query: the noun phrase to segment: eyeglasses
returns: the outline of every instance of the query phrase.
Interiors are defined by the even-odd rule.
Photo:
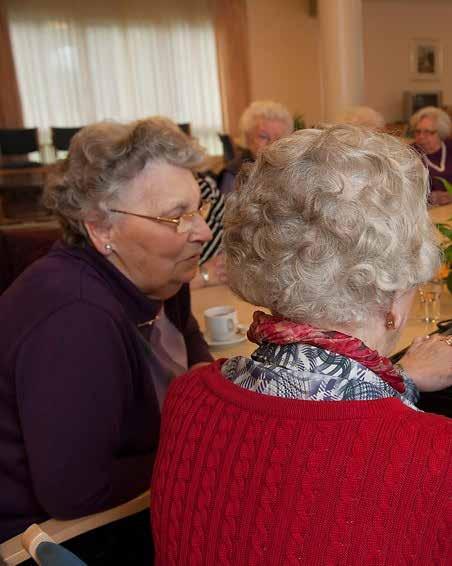
[[[178,217],[168,217],[158,216],[154,217],[117,209],[108,209],[112,212],[133,216],[158,222],[170,224],[176,226],[176,232],[180,234],[186,233],[192,230],[195,217],[199,215],[203,220],[207,220],[211,207],[211,202],[202,200],[200,204],[198,210],[186,213]]]
[[[423,134],[428,135],[433,135],[437,133],[437,130],[419,129],[415,129],[414,132],[415,135],[419,135]]]

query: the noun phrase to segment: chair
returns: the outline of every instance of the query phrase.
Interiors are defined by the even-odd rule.
[[[81,127],[69,127],[65,128],[59,127],[51,127],[52,142],[55,152],[62,151],[68,151],[69,147],[72,138],[79,130],[80,132]]]
[[[186,135],[191,136],[191,124],[189,123],[179,123],[178,126]]]
[[[29,129],[0,129],[0,151],[2,158],[1,168],[13,169],[17,168],[36,167],[42,164],[24,159],[15,159],[19,156],[24,156],[33,152],[39,151],[38,134],[37,128]],[[5,161],[4,157],[8,158]]]
[[[61,543],[98,528],[138,513],[149,507],[149,490],[132,500],[111,509],[101,512],[89,515],[78,519],[62,521],[54,519],[50,519],[40,524],[39,528],[47,534],[57,543]],[[22,533],[1,544],[0,545],[0,555],[6,562],[8,566],[19,564],[30,558],[30,556],[23,546],[22,539]]]
[[[55,224],[51,224],[43,227],[24,226],[6,228],[8,227],[3,227],[0,231],[0,294],[32,263],[44,255],[49,251],[53,244],[61,236],[61,229]]]
[[[225,162],[229,162],[235,158],[237,154],[233,141],[230,135],[221,133],[218,133],[218,135],[222,144],[223,150],[223,154]]]

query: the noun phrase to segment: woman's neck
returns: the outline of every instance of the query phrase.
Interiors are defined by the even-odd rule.
[[[318,327],[324,330],[334,330],[359,339],[367,346],[373,350],[377,351],[381,355],[385,356],[389,355],[393,348],[398,337],[398,332],[394,331],[389,334],[385,326],[383,321],[377,320],[373,320],[371,325],[363,327],[356,325],[332,325],[327,323],[323,324],[318,324]]]
[[[442,141],[440,140],[437,142],[435,142],[431,144],[428,148],[424,149],[425,152],[427,156],[435,153],[441,149]]]

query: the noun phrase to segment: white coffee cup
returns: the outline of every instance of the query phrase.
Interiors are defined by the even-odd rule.
[[[237,335],[237,331],[238,321],[237,312],[234,307],[226,305],[209,308],[204,313],[205,326],[211,340],[218,342],[222,342],[234,339]]]

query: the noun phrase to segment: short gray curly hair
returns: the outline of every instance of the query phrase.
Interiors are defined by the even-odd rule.
[[[89,239],[83,222],[94,215],[100,221],[112,221],[108,206],[119,197],[129,184],[150,162],[164,162],[181,167],[191,169],[200,163],[204,156],[204,152],[197,142],[187,136],[170,120],[160,117],[153,117],[126,124],[111,122],[101,122],[87,126],[77,133],[71,141],[68,157],[57,165],[55,172],[49,176],[44,193],[44,204],[56,214],[62,227],[64,240],[71,245],[84,245]]]
[[[237,189],[228,199],[223,242],[230,285],[239,296],[256,305],[269,308],[275,313],[298,322],[341,324],[361,324],[370,316],[389,311],[396,292],[404,291],[430,279],[439,265],[439,253],[432,224],[427,212],[428,175],[419,157],[412,149],[391,136],[355,126],[339,125],[322,130],[311,129],[299,131],[265,148],[254,163],[244,167],[239,175]]]
[[[364,126],[373,129],[384,129],[386,122],[382,114],[370,107],[364,106],[353,106],[355,107],[350,107],[342,111],[337,117],[334,123],[350,124]]]
[[[287,133],[288,134],[292,133],[294,128],[293,119],[290,113],[282,104],[268,100],[263,101],[255,101],[248,106],[243,113],[240,119],[239,126],[242,135],[245,135],[251,131],[261,119],[278,121],[286,125]]]
[[[410,127],[414,130],[421,119],[427,117],[433,120],[436,124],[439,137],[443,140],[450,136],[452,126],[451,119],[445,111],[436,107],[430,106],[419,109],[410,119]]]

